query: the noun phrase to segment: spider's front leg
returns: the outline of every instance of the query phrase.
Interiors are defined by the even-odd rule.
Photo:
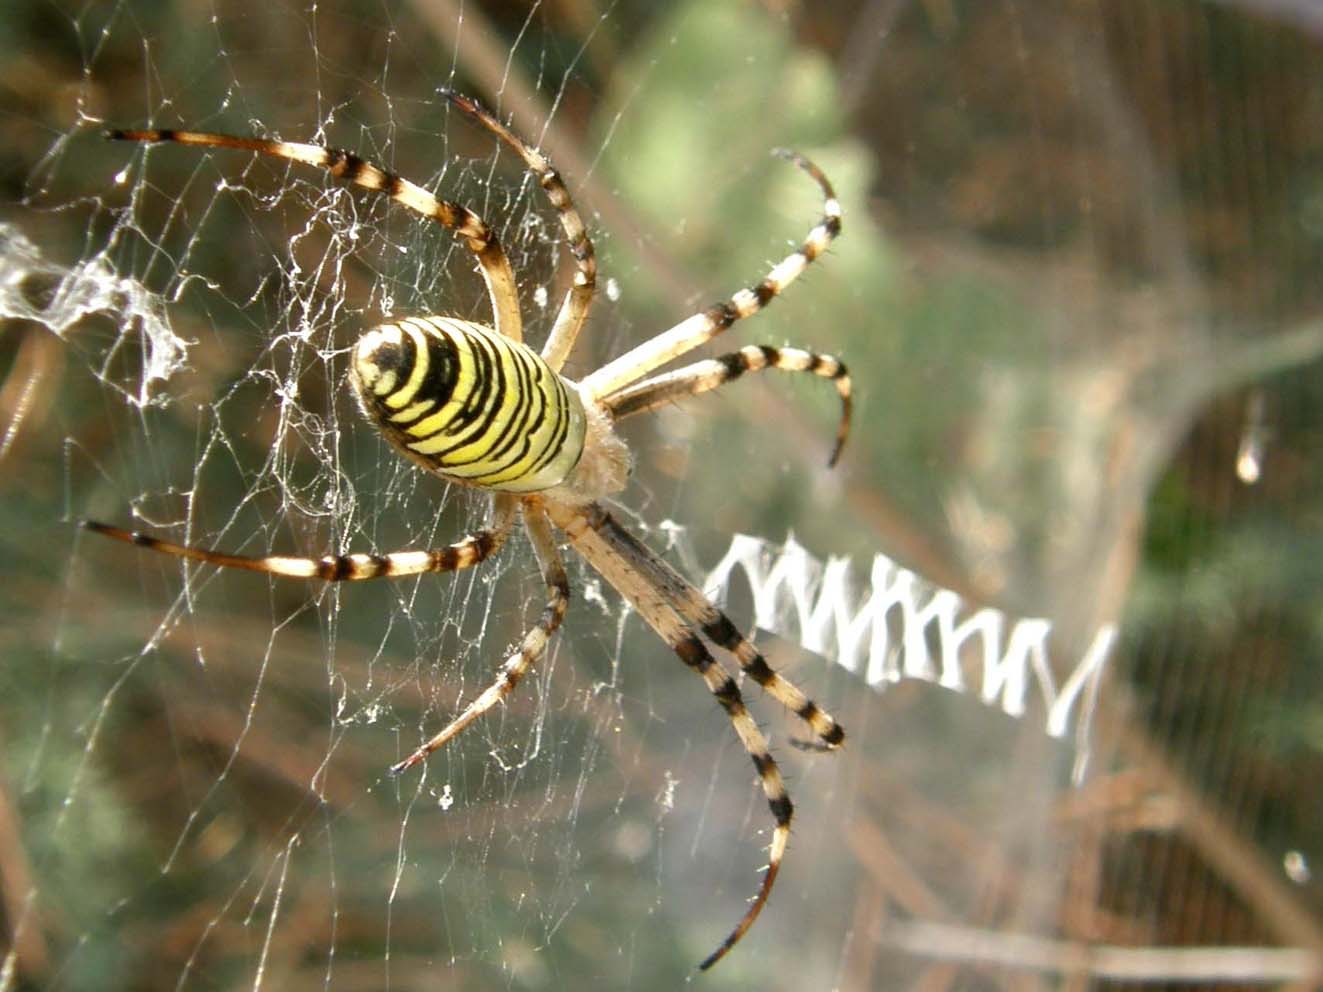
[[[766,739],[745,706],[739,687],[702,641],[698,630],[724,647],[734,647],[734,639],[715,624],[699,627],[690,614],[689,596],[702,595],[621,527],[597,503],[575,508],[549,504],[553,521],[566,533],[576,550],[627,600],[688,667],[702,677],[708,689],[726,713],[756,771],[774,821],[767,866],[761,885],[741,919],[716,949],[698,965],[705,971],[728,953],[753,924],[768,901],[788,843],[794,808]],[[843,741],[844,734],[833,720],[800,694],[805,704],[798,712],[833,749]],[[764,689],[785,702],[771,687],[779,677],[767,670],[772,679],[762,681]],[[740,659],[746,673],[752,669]]]
[[[736,322],[758,313],[780,294],[828,249],[841,230],[842,211],[829,180],[815,164],[798,153],[777,149],[775,154],[793,163],[816,182],[823,196],[823,215],[819,222],[808,234],[798,249],[775,265],[759,283],[740,290],[731,297],[687,318],[669,329],[644,342],[585,377],[579,384],[586,396],[600,400],[645,377],[654,370],[700,346],[723,332]]]
[[[550,637],[560,626],[568,605],[570,594],[568,578],[551,533],[547,518],[536,499],[525,499],[523,503],[523,517],[548,590],[548,601],[536,625],[527,632],[519,649],[506,660],[493,683],[447,726],[406,758],[391,767],[391,773],[399,774],[424,760],[434,751],[445,745],[507,696],[522,679],[532,665],[543,655]]]
[[[599,403],[617,421],[636,414],[648,412],[688,396],[693,396],[717,389],[747,373],[773,369],[791,372],[806,372],[831,380],[836,386],[842,406],[835,444],[827,466],[832,468],[838,460],[849,433],[852,410],[852,390],[850,377],[844,364],[833,356],[809,352],[797,348],[750,345],[728,354],[700,361],[633,384],[602,398]]]
[[[696,587],[604,510],[595,506],[582,511],[581,515],[599,539],[607,543],[614,553],[627,561],[632,572],[639,573],[646,585],[664,600],[665,606],[679,616],[684,623],[736,658],[742,672],[802,721],[818,740],[804,747],[809,750],[833,751],[844,745],[845,733],[841,725],[794,684],[773,670],[757,647],[739,631],[735,624]]]

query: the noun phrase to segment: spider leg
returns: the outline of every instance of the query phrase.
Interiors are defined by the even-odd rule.
[[[167,142],[196,146],[236,148],[319,167],[345,182],[382,193],[414,212],[452,230],[475,256],[489,293],[497,331],[515,340],[522,340],[522,327],[515,280],[509,261],[495,233],[474,212],[459,204],[438,198],[410,181],[363,159],[352,152],[309,144],[211,133],[173,130],[129,130],[111,129],[104,132],[107,139],[150,143]]]
[[[595,530],[617,547],[627,549],[631,565],[647,573],[654,587],[664,592],[668,605],[686,621],[717,645],[735,656],[743,672],[755,681],[761,688],[804,722],[821,743],[812,749],[835,750],[844,743],[844,729],[795,685],[774,671],[751,641],[739,632],[732,621],[697,588],[677,572],[672,566],[619,524],[610,514],[599,509],[589,518]]]
[[[543,654],[550,638],[560,625],[568,605],[570,593],[568,577],[556,548],[546,516],[540,507],[531,501],[524,501],[523,509],[525,525],[540,564],[550,597],[537,624],[527,632],[518,650],[505,661],[493,683],[441,731],[407,757],[390,768],[392,774],[399,774],[422,761],[430,754],[446,744],[508,695],[522,679],[529,669]]]
[[[567,293],[541,355],[552,369],[559,372],[572,348],[587,315],[595,291],[597,268],[594,249],[586,228],[561,177],[548,160],[473,99],[443,88],[440,92],[463,112],[498,137],[516,152],[535,176],[557,212],[576,266],[573,284]]]
[[[800,349],[750,345],[732,353],[699,362],[635,383],[597,401],[618,421],[636,414],[650,411],[683,397],[696,395],[716,389],[748,372],[756,372],[771,368],[784,371],[807,372],[833,380],[842,401],[842,413],[833,450],[828,465],[835,466],[848,435],[852,409],[851,382],[846,367],[835,357],[807,352]]]
[[[516,502],[512,497],[497,496],[492,526],[441,549],[380,554],[351,554],[310,558],[283,556],[244,556],[203,548],[176,544],[140,532],[130,531],[92,520],[80,521],[84,529],[127,543],[172,556],[199,561],[225,568],[233,568],[293,578],[350,581],[454,571],[473,567],[498,551],[506,539],[513,523]]]
[[[610,527],[611,517],[594,503],[578,511],[552,504],[548,507],[556,524],[566,533],[576,550],[627,600],[688,667],[697,672],[727,714],[755,768],[775,822],[766,870],[761,885],[743,916],[721,944],[698,965],[704,971],[721,959],[745,934],[767,903],[787,846],[794,808],[776,763],[769,750],[767,741],[745,706],[739,688],[722,665],[712,656],[692,626],[675,610],[675,591],[666,589],[647,561],[639,559],[635,543],[619,540],[624,530]]]
[[[653,370],[701,345],[722,332],[737,321],[751,316],[761,310],[828,248],[841,229],[841,207],[827,178],[817,166],[799,154],[777,149],[776,154],[795,164],[816,181],[824,197],[823,218],[809,233],[799,249],[774,266],[758,285],[738,291],[730,298],[688,318],[636,347],[585,377],[579,385],[593,398],[604,397],[643,377]]]

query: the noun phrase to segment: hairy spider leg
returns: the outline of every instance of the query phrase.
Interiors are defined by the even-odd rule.
[[[759,284],[736,292],[732,297],[692,316],[639,345],[585,377],[579,384],[586,394],[595,399],[607,396],[640,379],[660,366],[691,351],[724,331],[737,321],[756,314],[798,277],[810,264],[824,253],[841,230],[841,208],[829,181],[816,165],[798,153],[778,149],[775,154],[793,163],[815,180],[824,196],[823,217],[809,233],[799,248],[771,269]]]
[[[452,230],[475,256],[488,290],[496,331],[517,341],[522,340],[522,326],[515,280],[509,261],[496,235],[477,214],[457,203],[438,198],[410,181],[345,150],[306,144],[214,133],[159,129],[143,130],[110,129],[104,132],[106,139],[149,143],[174,143],[193,146],[235,148],[302,163],[323,169],[339,180],[384,194],[414,212]]]
[[[570,589],[567,575],[551,534],[546,515],[533,498],[523,500],[523,518],[549,593],[548,601],[536,625],[527,631],[518,650],[508,658],[499,670],[495,681],[442,730],[404,759],[391,767],[391,773],[399,774],[426,759],[429,754],[445,745],[507,696],[543,654],[550,638],[560,626],[569,603]]]
[[[848,435],[852,411],[851,382],[845,365],[833,356],[808,352],[797,348],[748,345],[737,351],[711,359],[702,360],[625,387],[598,401],[618,421],[628,416],[651,411],[676,400],[714,390],[750,372],[772,369],[791,372],[805,372],[833,380],[841,399],[842,409],[833,450],[827,467],[836,465]]]
[[[767,903],[787,846],[794,809],[778,767],[769,750],[767,740],[747,710],[738,687],[724,667],[712,656],[692,626],[673,608],[674,592],[660,588],[654,576],[641,569],[634,542],[620,542],[621,529],[608,527],[609,515],[594,503],[579,510],[554,506],[549,508],[554,522],[566,533],[575,549],[620,593],[689,668],[699,674],[718,703],[725,710],[740,741],[752,760],[775,823],[766,868],[761,884],[744,915],[720,945],[698,965],[703,971],[715,964],[742,938]]]
[[[835,750],[845,741],[843,728],[792,683],[774,671],[761,653],[701,591],[683,577],[666,561],[621,525],[613,516],[595,505],[580,512],[598,533],[627,554],[630,564],[665,594],[667,603],[683,620],[737,659],[743,672],[755,681],[765,692],[804,722],[820,741],[823,750]]]
[[[572,349],[590,308],[596,286],[597,266],[593,245],[584,223],[560,175],[542,154],[523,140],[473,99],[443,88],[441,93],[464,113],[494,134],[518,154],[535,177],[557,212],[576,266],[573,284],[567,293],[542,351],[541,356],[554,371],[560,371]]]
[[[539,359],[533,352],[513,354],[490,339],[502,334],[521,350],[522,327],[513,272],[495,234],[474,214],[348,152],[311,145],[188,131],[107,131],[111,139],[237,148],[317,166],[343,180],[383,194],[453,230],[474,253],[491,297],[496,330],[453,318],[414,318],[374,328],[357,345],[354,370],[365,410],[395,448],[436,474],[494,492],[491,526],[448,547],[431,551],[307,558],[239,555],[181,545],[91,521],[83,525],[94,532],[173,556],[282,576],[342,581],[469,568],[498,551],[512,528],[516,509],[521,510],[548,590],[547,606],[492,683],[442,731],[391,769],[398,773],[420,762],[504,699],[543,653],[565,614],[570,596],[568,579],[550,529],[553,522],[592,566],[625,597],[682,660],[700,675],[727,715],[753,763],[775,822],[766,873],[751,904],[729,935],[699,966],[709,969],[739,941],[766,905],[786,848],[793,811],[780,771],[734,680],[708,650],[703,637],[732,654],[749,677],[811,727],[826,751],[844,742],[841,726],[772,668],[722,612],[596,503],[558,494],[541,495],[541,481],[519,471],[511,478],[455,477],[450,462],[433,462],[404,436],[455,434],[479,459],[509,444],[515,420],[534,409],[492,400],[507,389],[533,391],[542,411],[579,409],[579,396],[618,419],[718,387],[748,372],[770,368],[816,374],[834,381],[843,405],[833,463],[849,431],[851,384],[844,366],[834,358],[790,348],[750,347],[648,379],[650,373],[763,308],[827,249],[841,229],[841,210],[830,184],[815,164],[792,152],[777,152],[814,178],[824,197],[824,215],[797,250],[772,268],[759,284],[679,323],[585,378],[569,401],[528,370]],[[540,358],[556,385],[571,386],[558,375],[592,303],[597,268],[590,238],[562,180],[546,159],[473,100],[443,91],[460,110],[514,149],[537,178],[558,214],[578,270]],[[382,395],[405,405],[404,410],[368,410]],[[571,463],[581,449],[563,455],[554,443],[547,457]],[[405,341],[427,353],[405,362]],[[452,347],[433,358],[431,351],[443,337]]]
[[[282,577],[331,581],[356,581],[380,578],[393,578],[435,572],[449,572],[473,567],[498,552],[511,531],[517,502],[513,497],[499,496],[495,499],[492,525],[455,543],[439,549],[378,554],[353,554],[326,556],[318,558],[274,555],[246,556],[205,548],[177,544],[140,532],[126,530],[94,520],[82,520],[80,525],[86,530],[167,555],[199,561],[219,567],[266,573]]]

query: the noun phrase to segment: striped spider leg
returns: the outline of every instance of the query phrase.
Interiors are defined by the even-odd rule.
[[[441,93],[465,113],[480,123],[518,153],[547,194],[558,214],[570,252],[576,263],[574,281],[565,298],[540,356],[554,371],[559,372],[572,349],[589,311],[596,286],[597,267],[594,248],[585,226],[559,174],[539,151],[526,143],[474,100],[444,88]]]
[[[852,408],[851,382],[844,364],[832,356],[813,353],[794,348],[751,345],[716,358],[703,360],[622,388],[600,400],[601,405],[609,411],[616,422],[626,417],[654,410],[685,396],[697,395],[717,388],[747,373],[771,368],[787,371],[807,372],[833,380],[842,402],[842,412],[833,449],[827,467],[835,467],[849,432]]]
[[[495,233],[474,213],[460,204],[437,198],[412,182],[363,159],[350,151],[309,144],[186,130],[148,129],[139,130],[107,129],[103,135],[109,140],[147,143],[171,143],[201,147],[218,147],[239,149],[322,168],[344,182],[381,193],[416,213],[449,228],[475,256],[490,297],[495,327],[499,332],[517,341],[522,339],[522,326],[514,275],[507,257]]]
[[[652,371],[700,346],[726,330],[734,323],[757,313],[779,294],[828,248],[841,229],[841,208],[829,180],[815,164],[800,154],[778,148],[774,153],[799,167],[816,181],[824,197],[823,218],[809,233],[799,249],[778,263],[757,285],[741,290],[731,297],[687,318],[669,329],[642,343],[584,378],[579,385],[588,395],[599,400],[645,376]]]
[[[699,964],[700,971],[712,967],[745,935],[767,903],[787,846],[794,808],[766,739],[748,711],[737,684],[704,644],[701,634],[736,657],[743,671],[779,702],[805,722],[821,742],[820,750],[835,750],[844,744],[844,728],[787,680],[773,671],[761,654],[705,596],[620,524],[597,503],[574,510],[552,507],[552,520],[566,533],[576,551],[619,592],[689,668],[702,677],[710,692],[727,714],[756,771],[775,822],[763,883],[740,920],[720,945]]]
[[[398,774],[426,759],[429,754],[445,745],[509,694],[543,653],[550,638],[560,625],[569,603],[570,589],[568,578],[555,544],[545,512],[530,498],[523,503],[524,522],[549,591],[549,601],[537,623],[525,636],[518,650],[508,658],[499,671],[496,681],[474,700],[442,730],[404,759],[391,767],[391,772]]]
[[[491,526],[443,548],[424,551],[404,551],[385,554],[345,554],[310,558],[274,555],[246,556],[195,546],[172,543],[141,532],[127,530],[94,520],[83,520],[80,525],[86,530],[161,553],[223,567],[265,573],[282,577],[331,581],[357,581],[378,578],[395,578],[432,572],[449,572],[473,567],[497,553],[504,544],[513,525],[518,504],[512,497],[497,497]]]
[[[378,325],[362,334],[351,350],[349,377],[363,414],[399,453],[435,476],[482,491],[493,499],[490,526],[448,547],[434,550],[321,557],[248,556],[185,545],[95,522],[83,522],[89,530],[171,556],[291,578],[350,581],[468,569],[499,551],[520,515],[547,587],[547,606],[489,685],[440,731],[391,768],[398,773],[418,764],[504,700],[546,650],[568,607],[571,589],[551,528],[559,528],[579,554],[625,598],[686,665],[698,673],[723,709],[754,765],[774,820],[768,867],[757,893],[735,928],[700,967],[713,966],[741,939],[767,903],[788,842],[793,807],[766,740],[746,708],[739,688],[706,644],[728,651],[746,675],[806,724],[822,750],[837,749],[845,739],[840,725],[767,664],[763,656],[703,594],[613,519],[600,502],[626,487],[631,455],[614,430],[615,421],[723,386],[746,373],[772,369],[813,374],[833,381],[843,405],[831,462],[835,463],[849,430],[852,384],[839,360],[794,348],[753,346],[655,375],[650,374],[762,309],[824,252],[840,230],[841,211],[828,180],[814,164],[794,153],[779,152],[814,179],[824,196],[824,215],[797,250],[773,267],[761,281],[646,341],[576,384],[559,374],[591,307],[597,275],[593,244],[563,181],[547,159],[474,101],[443,90],[457,109],[517,152],[556,210],[577,271],[540,354],[524,344],[514,274],[494,232],[475,214],[349,152],[304,144],[190,131],[112,130],[111,139],[240,149],[319,167],[345,182],[378,192],[453,231],[474,255],[492,301],[493,325],[445,315],[412,317]]]

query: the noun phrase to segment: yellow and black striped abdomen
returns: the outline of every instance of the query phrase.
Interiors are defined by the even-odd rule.
[[[435,472],[460,483],[514,493],[529,493],[548,489],[564,481],[577,464],[583,451],[586,419],[580,395],[533,351],[483,325],[450,317],[427,316],[377,326],[360,337],[354,349],[350,374],[365,413],[404,454]]]

